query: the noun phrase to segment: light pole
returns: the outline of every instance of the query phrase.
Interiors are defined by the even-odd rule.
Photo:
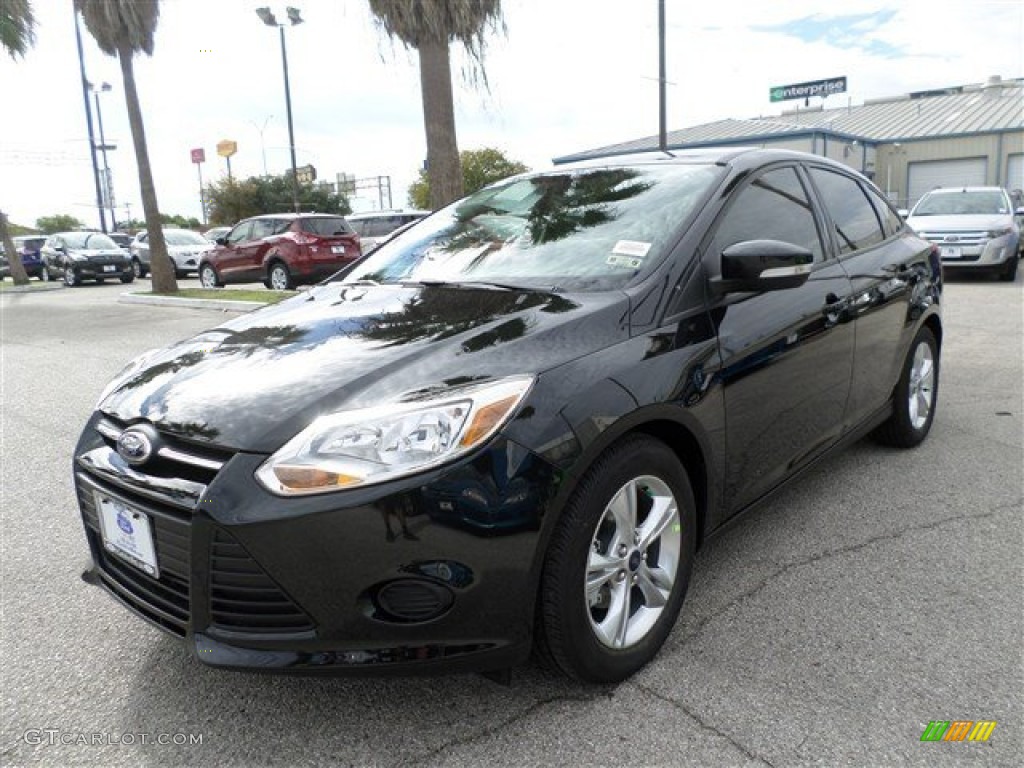
[[[264,137],[264,132],[269,120],[273,118],[273,115],[268,115],[264,120],[261,127],[253,121],[248,121],[259,132],[261,144],[261,151],[263,166],[263,173],[264,177],[268,176]]]
[[[293,204],[295,213],[300,213],[296,156],[292,115],[286,45],[284,32],[285,24],[279,23],[269,7],[256,8],[256,13],[266,25],[279,28],[284,80],[290,155],[291,163],[291,181]],[[294,26],[303,23],[299,9],[290,6],[285,9],[290,25]]]
[[[97,162],[95,141],[92,121],[90,101],[88,96],[89,92],[89,83],[86,76],[78,11],[74,12],[77,49],[78,54],[83,95],[87,122],[89,146],[94,179],[97,206],[102,232],[107,233],[99,176],[99,171]]]
[[[94,94],[100,138],[100,146],[103,162],[103,183],[102,188],[106,202],[110,210],[110,226],[111,230],[117,231],[112,179],[107,156],[107,150],[115,147],[108,146],[105,140],[100,101],[99,97],[100,93],[111,91],[112,87],[109,83],[103,82],[98,88],[90,83],[90,89]]]

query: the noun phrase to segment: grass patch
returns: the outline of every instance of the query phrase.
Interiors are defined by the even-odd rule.
[[[148,295],[195,299],[248,301],[272,304],[297,295],[296,291],[249,290],[245,289],[219,289],[185,288],[173,293],[140,292],[140,295]]]
[[[26,286],[15,286],[12,280],[6,278],[0,282],[0,292],[6,292],[10,293],[21,292],[27,292],[41,289],[48,290],[52,290],[52,284],[42,282],[32,277]]]

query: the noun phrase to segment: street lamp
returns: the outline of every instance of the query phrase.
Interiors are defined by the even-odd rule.
[[[265,24],[279,29],[284,80],[291,165],[293,206],[296,213],[300,212],[298,188],[297,168],[289,82],[286,45],[284,30],[286,24],[279,23],[269,7],[256,8],[256,13]],[[294,26],[303,23],[299,9],[292,7],[287,7],[286,12],[290,25]]]
[[[90,101],[88,96],[89,92],[89,84],[85,70],[83,48],[79,19],[79,12],[74,13],[76,39],[83,98],[87,123],[87,127],[91,162],[93,171],[97,208],[102,232],[107,233],[96,153],[96,148],[92,121]]]
[[[269,120],[273,118],[273,115],[268,115],[264,120],[261,126],[256,124],[253,120],[248,122],[259,132],[261,145],[261,150],[263,165],[263,173],[264,177],[268,176],[264,137],[264,132]]]
[[[105,139],[99,94],[112,91],[112,86],[104,81],[98,88],[90,82],[89,86],[94,95],[100,136],[100,147],[103,163],[103,184],[102,189],[105,200],[110,209],[110,224],[111,230],[117,230],[114,202],[113,187],[110,168],[108,163],[107,150],[116,148],[112,146],[108,146]]]

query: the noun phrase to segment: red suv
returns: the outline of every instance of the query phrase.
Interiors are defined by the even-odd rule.
[[[359,238],[343,216],[324,214],[273,214],[253,217],[239,222],[223,237],[216,240],[219,247],[203,256],[198,272],[203,287],[218,287],[228,283],[262,282],[269,288],[283,291],[301,283],[313,283],[327,277],[361,256]]]

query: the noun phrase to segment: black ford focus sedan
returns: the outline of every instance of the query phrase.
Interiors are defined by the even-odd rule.
[[[685,596],[695,552],[711,534],[834,450],[868,434],[908,449],[926,438],[936,410],[941,339],[941,265],[933,247],[913,234],[867,179],[824,158],[782,151],[737,149],[621,157],[515,177],[482,190],[430,216],[330,280],[305,293],[135,360],[107,386],[77,445],[72,469],[92,560],[86,576],[142,618],[181,638],[203,663],[219,667],[357,673],[507,670],[534,652],[551,668],[587,682],[621,681],[653,658],[673,627]]]

